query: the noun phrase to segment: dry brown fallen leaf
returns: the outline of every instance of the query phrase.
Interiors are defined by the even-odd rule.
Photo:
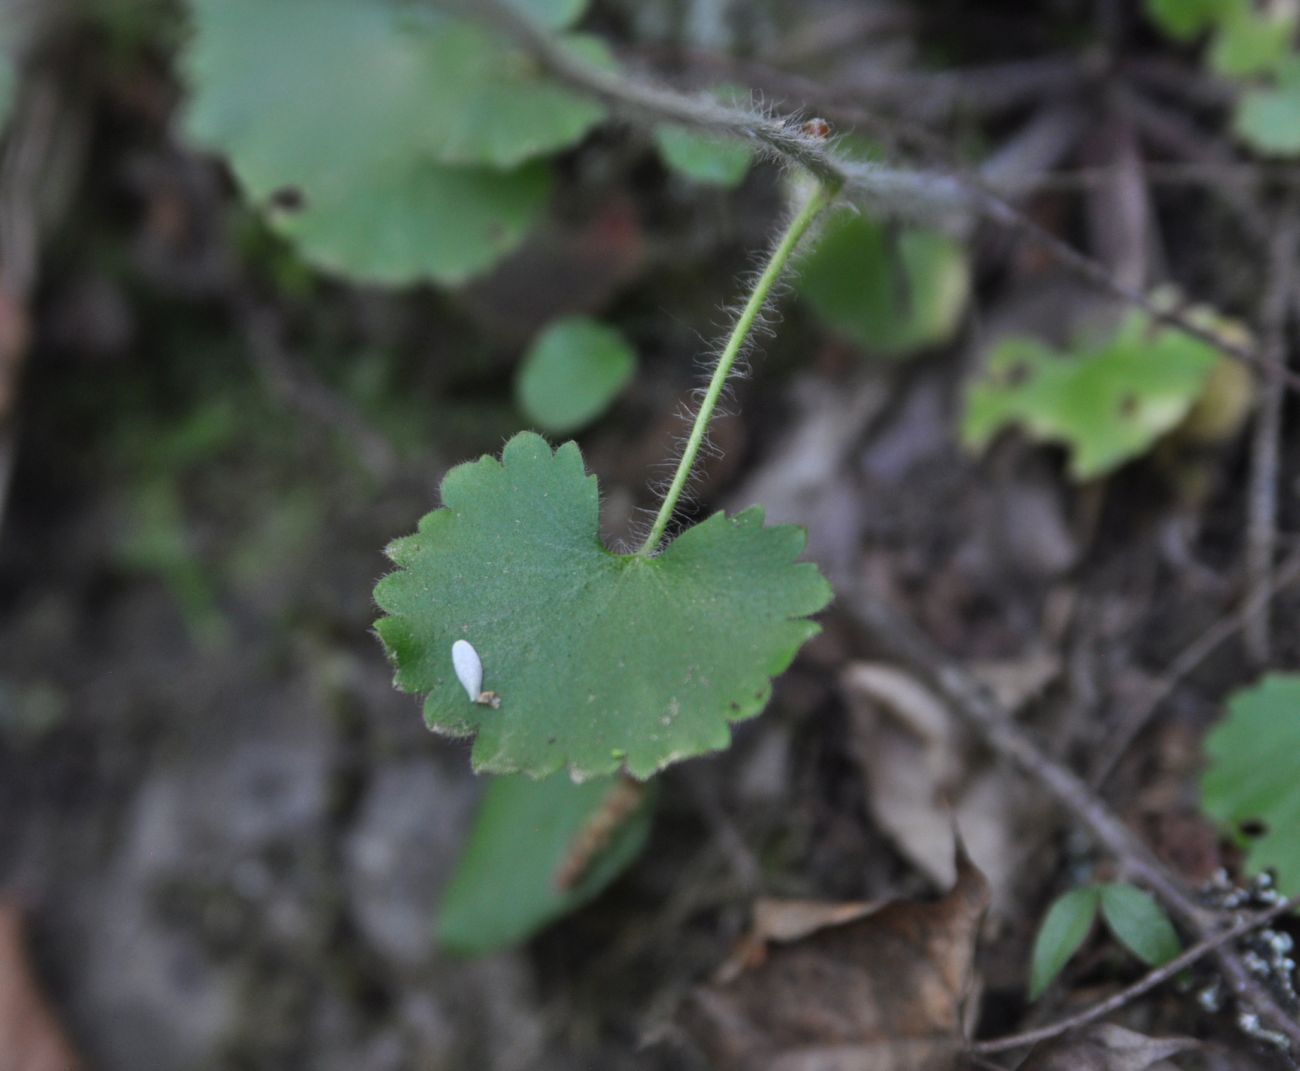
[[[26,953],[20,912],[12,905],[0,904],[0,1071],[78,1071],[81,1065],[37,988]]]
[[[944,898],[929,902],[897,901],[880,904],[822,905],[823,912],[797,901],[786,915],[769,900],[760,927],[713,983],[696,988],[678,1012],[678,1024],[720,1071],[955,1071],[964,1042],[963,1014],[975,985],[974,955],[977,932],[990,895],[983,876],[959,848],[956,883]]]
[[[1024,877],[1024,856],[1049,830],[1036,817],[1025,786],[990,759],[959,720],[930,688],[902,669],[883,663],[857,662],[846,669],[840,679],[853,716],[853,751],[864,772],[867,803],[875,820],[909,860],[942,887],[953,882],[951,825],[954,817],[966,834],[969,848],[990,882],[995,910],[1006,917],[1015,914],[1015,884]],[[1031,656],[1014,663],[990,664],[981,668],[980,677],[1010,709],[1015,709],[1044,687],[1059,669],[1056,659]]]
[[[1017,1071],[1155,1071],[1165,1068],[1177,1071],[1172,1065],[1165,1062],[1169,1056],[1200,1048],[1200,1043],[1190,1038],[1152,1038],[1113,1024],[1099,1024],[1035,1047]]]

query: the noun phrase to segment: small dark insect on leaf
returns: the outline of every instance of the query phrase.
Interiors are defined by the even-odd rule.
[[[825,118],[815,117],[805,121],[802,125],[801,130],[804,135],[822,140],[828,139],[831,133],[830,123]]]
[[[1257,820],[1247,820],[1240,823],[1239,828],[1242,835],[1249,838],[1256,838],[1264,836],[1268,831],[1267,823]]]
[[[276,190],[269,196],[269,203],[272,208],[285,212],[294,213],[302,211],[306,206],[306,197],[304,193],[299,187],[287,186]]]

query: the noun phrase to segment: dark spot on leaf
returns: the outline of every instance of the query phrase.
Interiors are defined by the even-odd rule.
[[[1119,414],[1125,418],[1131,419],[1137,415],[1139,407],[1139,402],[1136,396],[1130,393],[1125,395],[1121,400],[1119,404]]]
[[[1238,827],[1243,836],[1251,838],[1258,838],[1267,834],[1268,830],[1267,823],[1257,819],[1242,821]]]
[[[1026,383],[1032,376],[1032,369],[1026,361],[1015,361],[1006,368],[1002,377],[1004,385],[1010,387],[1018,387]]]
[[[305,194],[300,187],[292,186],[287,186],[276,190],[270,196],[268,202],[270,207],[278,211],[289,213],[296,213],[302,211],[306,206],[307,202]]]

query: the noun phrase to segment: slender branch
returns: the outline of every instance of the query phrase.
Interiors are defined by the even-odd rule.
[[[1126,718],[1109,740],[1090,777],[1090,783],[1094,790],[1100,790],[1134,741],[1180,684],[1216,650],[1242,629],[1279,595],[1300,580],[1300,552],[1296,552],[1281,565],[1266,587],[1253,591],[1235,612],[1221,619],[1184,648],[1170,664],[1152,695]]]
[[[649,534],[637,554],[642,557],[649,557],[659,546],[695,463],[714,411],[737,358],[743,350],[752,329],[797,246],[820,214],[834,199],[838,186],[820,182],[794,217],[778,242],[736,321],[714,369],[703,399],[696,413],[691,432],[668,490],[665,494]]]
[[[1153,969],[1132,985],[1076,1014],[1043,1027],[1021,1033],[974,1043],[967,1050],[975,1054],[993,1054],[1028,1046],[1056,1037],[1102,1018],[1121,1008],[1170,979],[1206,956],[1296,907],[1295,899],[1285,899],[1264,910],[1251,915],[1225,930],[1201,941],[1160,967]]]
[[[1264,376],[1300,392],[1300,376],[1250,347],[1218,336],[1179,310],[1158,307],[1147,295],[1116,280],[1105,267],[1046,230],[989,187],[969,175],[885,168],[844,159],[825,140],[805,132],[797,117],[777,118],[663,87],[588,63],[560,40],[505,0],[433,0],[438,6],[481,21],[512,39],[551,77],[620,111],[649,121],[675,123],[749,141],[781,161],[800,166],[824,182],[899,215],[923,218],[964,209],[1008,228],[1037,245],[1060,264],[1112,297],[1144,310],[1158,322],[1177,329],[1258,370]]]
[[[1280,441],[1282,432],[1284,392],[1278,381],[1261,384],[1261,396],[1254,429],[1249,486],[1245,560],[1247,589],[1251,595],[1272,589],[1276,554]],[[1285,217],[1279,222],[1269,248],[1268,276],[1262,304],[1261,322],[1266,352],[1277,363],[1286,367],[1286,330],[1292,295],[1292,263],[1296,250],[1295,201],[1288,201]],[[1264,601],[1255,615],[1246,624],[1244,634],[1248,655],[1256,665],[1265,665],[1269,659],[1273,640],[1268,601]]]
[[[1018,767],[1056,799],[1115,858],[1126,875],[1149,887],[1172,913],[1201,941],[1217,934],[1216,914],[1198,904],[1179,876],[1167,867],[1074,772],[1053,760],[1006,713],[979,683],[935,646],[911,621],[862,588],[845,601],[856,621],[883,647],[892,651],[947,700],[955,714],[971,725],[992,750]],[[1283,1009],[1232,949],[1220,946],[1213,953],[1235,995],[1296,1046],[1300,1048],[1300,1021]]]

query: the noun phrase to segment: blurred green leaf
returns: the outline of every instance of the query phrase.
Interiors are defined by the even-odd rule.
[[[1202,780],[1204,811],[1237,837],[1245,849],[1246,867],[1254,874],[1271,868],[1276,871],[1279,885],[1287,895],[1300,895],[1300,782],[1296,770],[1296,756],[1300,755],[1300,673],[1276,673],[1265,676],[1258,684],[1233,694],[1228,701],[1228,716],[1206,737],[1205,747],[1211,763]],[[1263,829],[1255,836],[1243,836],[1242,825],[1257,822]]]
[[[226,154],[248,195],[282,232],[296,240],[307,257],[322,267],[379,283],[403,284],[425,279],[454,284],[480,272],[517,245],[543,208],[549,191],[549,173],[532,158],[573,143],[604,116],[602,106],[539,77],[527,59],[477,25],[418,9],[362,0],[191,0],[196,31],[184,65],[192,93],[185,125],[194,141]],[[577,39],[570,44],[595,62],[609,62],[598,42]],[[577,10],[571,3],[553,11]]]
[[[1038,999],[1082,945],[1092,928],[1100,900],[1100,892],[1095,886],[1068,891],[1052,903],[1040,927],[1032,954],[1031,979],[1029,996],[1032,1001]]]
[[[1294,12],[1289,16],[1257,11],[1246,5],[1222,17],[1207,58],[1211,69],[1227,77],[1243,77],[1274,72],[1290,53],[1296,26]]]
[[[1115,938],[1142,961],[1152,967],[1159,966],[1175,958],[1182,950],[1181,942],[1167,914],[1154,898],[1144,891],[1127,884],[1115,883],[1101,886],[1101,910],[1107,927]]]
[[[1300,60],[1294,57],[1283,64],[1275,85],[1249,89],[1242,95],[1236,112],[1234,124],[1237,134],[1253,148],[1262,153],[1281,156],[1292,156],[1300,154]]]
[[[688,127],[671,124],[660,124],[654,128],[654,138],[662,159],[669,167],[688,178],[703,184],[730,188],[739,185],[749,170],[753,159],[753,152],[750,146],[739,140],[714,136]],[[732,85],[714,89],[712,95],[722,101],[733,104],[743,97],[742,91]]]
[[[617,330],[585,317],[570,317],[551,323],[534,341],[519,370],[516,387],[519,403],[526,414],[542,430],[556,434],[570,433],[584,426],[601,415],[626,385],[634,373],[636,364],[635,352]]]
[[[728,746],[731,722],[758,715],[770,696],[770,679],[788,667],[799,647],[819,630],[807,617],[827,604],[832,592],[813,564],[795,562],[805,543],[802,530],[791,526],[763,527],[761,510],[751,509],[731,518],[719,513],[681,533],[657,556],[613,555],[598,540],[599,493],[575,443],[554,450],[539,436],[525,431],[508,441],[500,461],[490,456],[453,468],[442,482],[443,507],[423,518],[416,534],[394,542],[387,551],[399,568],[376,585],[375,600],[388,615],[375,626],[397,667],[396,686],[425,696],[425,721],[438,732],[476,737],[471,758],[477,770],[546,775],[566,767],[579,780],[625,769],[642,778],[675,761]],[[499,694],[499,709],[472,701],[452,671],[451,648],[461,638],[472,644],[483,662],[484,687]]]
[[[1180,41],[1189,41],[1217,24],[1220,20],[1243,6],[1242,0],[1146,0],[1145,7],[1148,16],[1170,37]]]
[[[561,889],[555,880],[583,829],[621,787],[618,781],[604,777],[575,785],[564,773],[536,781],[521,775],[492,778],[443,901],[437,924],[438,939],[445,948],[464,955],[479,955],[523,941],[554,920],[591,900],[635,860],[648,836],[654,807],[648,795],[614,831],[609,843],[596,855],[572,889]]]
[[[937,232],[912,228],[892,232],[860,215],[842,215],[833,219],[801,269],[800,292],[827,325],[852,339],[871,354],[884,357],[899,357],[948,341],[958,328],[969,295],[970,269],[962,245]]]
[[[1007,339],[994,349],[984,373],[967,391],[961,434],[966,447],[980,451],[1002,430],[1017,425],[1037,440],[1061,443],[1071,452],[1071,474],[1080,481],[1097,477],[1146,452],[1159,436],[1175,427],[1195,405],[1218,358],[1215,348],[1174,329],[1155,326],[1144,313],[1130,316],[1110,338],[1065,356],[1032,339]]]

